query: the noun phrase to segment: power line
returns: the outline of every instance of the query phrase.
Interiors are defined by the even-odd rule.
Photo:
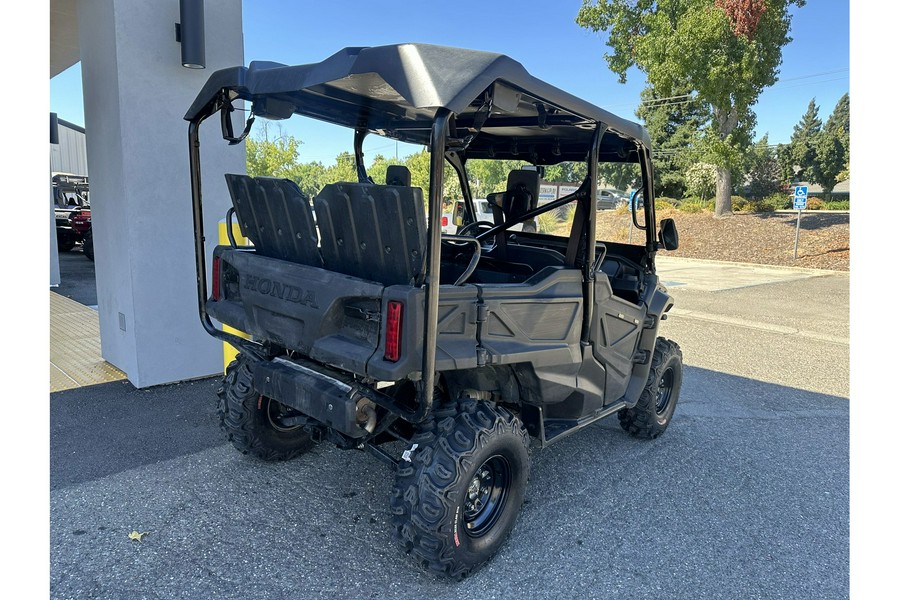
[[[804,79],[837,73],[847,71],[849,71],[849,66],[844,68],[812,74],[806,75],[783,79],[778,80],[775,85],[788,81],[792,81],[797,80]]]
[[[689,93],[687,94],[683,94],[675,96],[666,97],[660,98],[654,98],[646,101],[642,101],[643,104],[654,103],[670,100],[678,99],[683,98],[695,98],[694,94]]]
[[[660,98],[656,98],[646,101],[641,101],[636,105],[633,103],[623,103],[607,105],[608,108],[620,106],[643,106],[647,108],[656,108],[666,106],[677,105],[695,101],[697,98],[695,94],[681,94],[678,95]],[[806,79],[850,71],[848,67],[838,69],[783,79],[779,79],[776,83],[765,89],[790,89],[803,86],[842,80],[847,77],[840,77],[826,80],[804,83],[795,86],[781,87],[781,83]],[[666,103],[667,100],[678,100],[677,102]],[[679,99],[689,97],[688,101]]]

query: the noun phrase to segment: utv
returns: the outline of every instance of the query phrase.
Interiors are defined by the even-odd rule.
[[[82,243],[87,255],[90,242],[90,259],[93,261],[91,227],[91,218],[88,177],[64,173],[52,173],[52,180],[56,231],[58,250],[62,252],[67,252],[73,249],[78,242]]]
[[[418,44],[344,49],[320,63],[294,66],[261,61],[213,72],[187,113],[199,307],[205,330],[238,349],[238,358],[227,367],[219,401],[220,424],[237,450],[265,460],[291,459],[324,439],[342,448],[367,450],[396,472],[390,503],[396,541],[424,570],[457,579],[474,571],[496,553],[510,533],[525,496],[530,446],[544,447],[612,414],[631,436],[654,439],[665,431],[673,415],[682,382],[682,355],[676,343],[658,337],[659,326],[674,302],[655,274],[655,252],[677,248],[677,231],[669,218],[656,227],[649,139],[641,127],[531,76],[519,63],[499,54]],[[352,129],[357,181],[325,184],[311,201],[291,179],[225,174],[232,201],[226,231],[237,225],[252,244],[231,243],[214,248],[208,291],[201,190],[200,123],[219,112],[223,139],[234,145],[246,137],[255,118],[280,119],[301,115]],[[645,204],[630,211],[633,225],[645,233],[641,245],[596,242],[599,169],[608,165],[634,170]],[[470,219],[477,214],[467,167],[479,161],[503,161],[512,166],[505,189],[488,196],[493,219],[466,223],[453,235],[441,235],[444,188],[456,179]],[[373,181],[363,161],[363,143],[368,134],[427,147],[431,155],[428,191],[412,186],[406,167],[390,166],[385,181]],[[541,173],[561,163],[578,164],[585,176],[575,192],[538,206]],[[571,221],[557,224],[567,235],[510,230],[574,201]],[[251,107],[246,126],[236,135],[231,116],[240,100]],[[445,182],[445,164],[456,174]]]

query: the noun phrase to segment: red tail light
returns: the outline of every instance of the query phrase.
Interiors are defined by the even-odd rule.
[[[213,257],[212,272],[212,297],[213,301],[218,301],[220,297],[220,281],[221,261],[220,257]]]
[[[402,320],[403,304],[398,301],[389,301],[387,309],[387,324],[384,359],[388,361],[395,362],[399,361],[401,349],[400,340],[402,326]]]
[[[449,219],[447,216],[443,216],[441,221],[442,227],[447,227],[449,224]]]

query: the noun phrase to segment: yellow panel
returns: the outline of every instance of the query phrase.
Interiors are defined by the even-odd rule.
[[[223,356],[225,369],[236,357],[238,352],[233,346],[226,342],[223,342]],[[236,245],[245,245],[250,242],[243,235],[238,224],[234,221],[232,224],[232,230]],[[230,245],[227,234],[227,225],[224,219],[219,222],[219,245]],[[246,339],[251,337],[247,334],[237,330],[226,325],[222,327],[224,331],[235,334]]]

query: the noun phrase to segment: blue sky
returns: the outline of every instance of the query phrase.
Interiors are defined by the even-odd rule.
[[[609,71],[603,58],[606,48],[602,36],[579,27],[574,21],[582,0],[495,2],[464,0],[448,3],[383,0],[376,3],[336,0],[316,4],[278,0],[244,0],[244,61],[267,60],[291,64],[317,62],[346,46],[364,46],[408,42],[422,42],[500,52],[520,61],[532,74],[622,116],[632,119],[645,83],[643,74],[634,69],[623,86]],[[764,92],[755,108],[758,119],[756,138],[768,133],[770,143],[786,143],[811,99],[815,98],[824,122],[841,95],[849,91],[850,74],[849,5],[848,0],[810,0],[802,9],[793,8],[792,42],[784,48],[779,82]],[[301,161],[319,160],[329,164],[337,153],[351,148],[353,134],[314,123],[289,121],[285,131],[305,141],[300,150]],[[80,68],[75,66],[50,81],[50,108],[62,118],[83,126]],[[366,144],[367,159],[376,153],[405,155],[418,149],[371,137]]]

